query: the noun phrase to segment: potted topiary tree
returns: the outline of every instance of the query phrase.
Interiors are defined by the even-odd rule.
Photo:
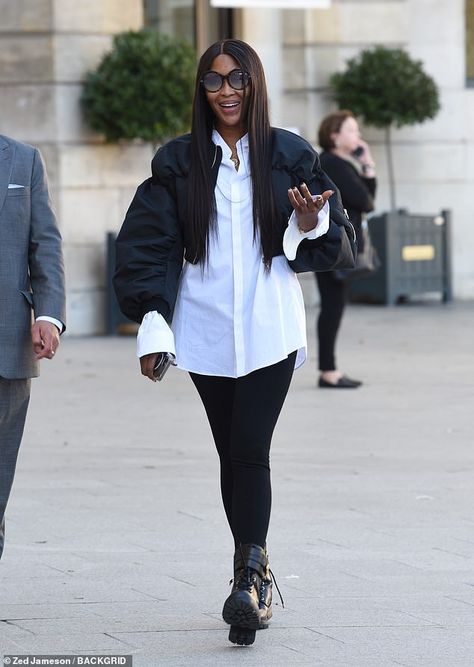
[[[166,140],[189,130],[191,118],[192,97],[196,64],[196,53],[189,44],[152,31],[134,31],[115,35],[110,53],[105,54],[95,71],[86,74],[81,102],[84,119],[91,128],[102,134],[107,143],[138,140],[151,143],[155,148]],[[115,267],[114,252],[115,232],[108,232],[106,247],[106,329],[109,334],[118,332],[127,333],[136,330],[120,312],[112,286],[111,278]]]
[[[156,145],[189,129],[191,114],[191,105],[196,62],[195,50],[187,43],[153,31],[144,30],[136,32],[131,31],[114,36],[112,50],[104,56],[97,69],[86,75],[81,103],[86,123],[104,136],[107,142],[140,139]]]
[[[331,76],[330,83],[335,99],[339,107],[349,109],[366,124],[385,129],[391,208],[396,209],[395,183],[391,134],[393,128],[420,123],[435,116],[440,108],[438,89],[433,79],[424,72],[421,61],[412,60],[407,52],[401,49],[390,49],[380,46],[367,50],[363,50],[356,58],[350,59],[344,72],[336,73]]]
[[[368,220],[371,237],[382,263],[381,270],[357,281],[352,282],[349,289],[351,300],[361,301],[395,303],[401,298],[420,293],[436,291],[442,293],[443,301],[451,300],[450,250],[450,211],[432,215],[409,214],[406,210],[396,210],[396,202],[392,144],[392,128],[420,123],[435,116],[440,107],[438,89],[433,79],[423,71],[422,62],[411,59],[408,53],[401,49],[391,49],[378,46],[361,52],[358,56],[348,61],[345,71],[333,74],[330,81],[334,97],[339,107],[349,109],[366,124],[385,129],[391,210]]]

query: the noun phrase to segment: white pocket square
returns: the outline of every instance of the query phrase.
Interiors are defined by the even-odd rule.
[[[8,189],[13,189],[24,188],[25,186],[13,183],[11,183],[8,185]]]

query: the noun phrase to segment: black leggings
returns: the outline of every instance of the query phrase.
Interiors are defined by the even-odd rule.
[[[336,339],[342,318],[345,305],[347,301],[347,286],[346,281],[337,280],[334,276],[334,272],[316,272],[316,278],[320,295],[320,313],[317,322],[319,368],[320,371],[328,371],[337,369],[335,356],[335,351]]]
[[[297,352],[293,352],[285,359],[271,366],[257,370],[243,377],[235,378],[208,376],[189,373],[198,391],[206,411],[220,460],[220,475],[222,499],[227,517],[236,545],[254,543],[264,547],[269,523],[271,507],[271,489],[269,456],[272,435],[291,382]]]

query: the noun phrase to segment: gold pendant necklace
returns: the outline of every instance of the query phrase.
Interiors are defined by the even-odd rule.
[[[235,145],[230,147],[230,158],[234,164],[235,170],[235,171],[239,171],[240,163],[239,155],[237,151],[237,145],[236,147]]]
[[[236,171],[239,171],[240,161],[237,155],[236,157],[231,156],[231,158],[230,158],[234,165]]]

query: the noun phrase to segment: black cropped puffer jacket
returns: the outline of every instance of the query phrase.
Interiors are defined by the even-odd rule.
[[[157,309],[168,322],[171,318],[177,294],[183,259],[195,264],[195,252],[190,241],[186,217],[190,145],[190,134],[174,139],[159,149],[152,161],[152,175],[139,186],[128,210],[116,243],[116,266],[114,286],[121,309],[125,315],[139,323],[147,312]],[[356,250],[354,230],[343,210],[338,190],[321,168],[318,155],[307,141],[288,131],[272,128],[272,183],[278,218],[271,256],[283,255],[283,236],[293,209],[288,198],[288,189],[306,183],[312,194],[320,194],[329,188],[336,192],[330,199],[330,227],[326,234],[315,240],[304,239],[299,245],[295,260],[288,262],[295,272],[322,271],[354,267]],[[210,141],[209,150],[209,165],[215,183],[222,156],[221,148]]]

